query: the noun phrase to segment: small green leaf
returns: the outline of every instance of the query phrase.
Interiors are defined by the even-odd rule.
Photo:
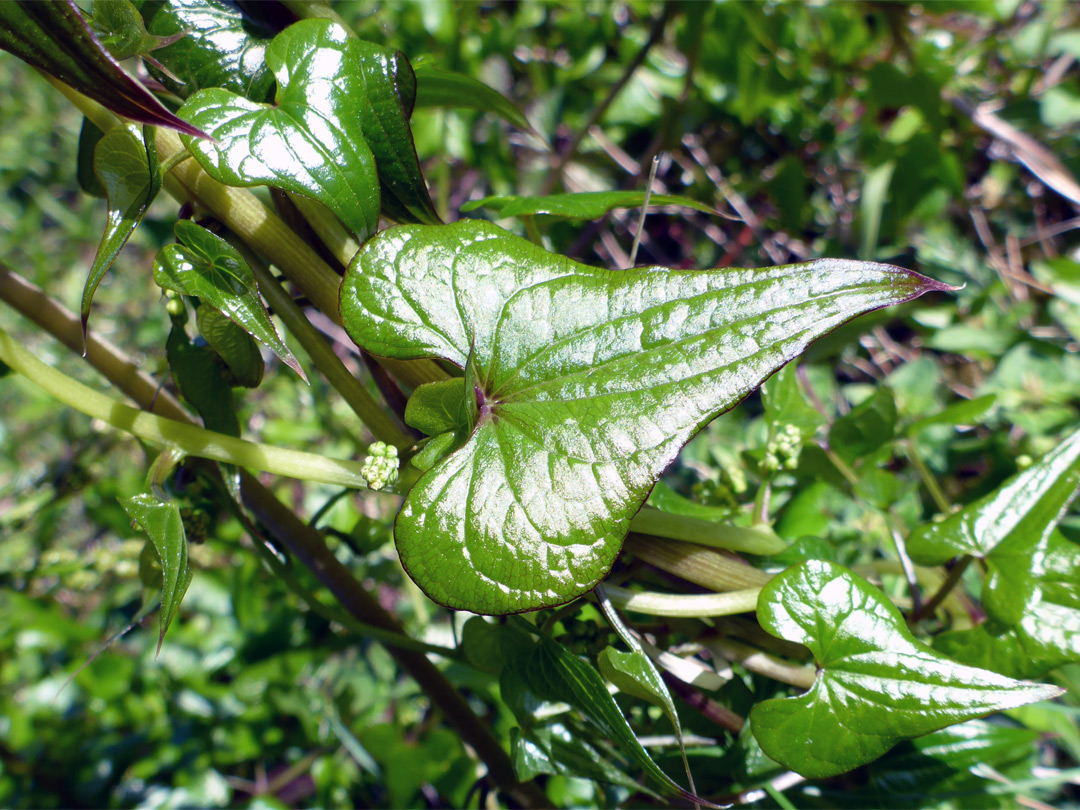
[[[430,436],[435,436],[467,427],[467,411],[465,407],[465,383],[460,377],[421,385],[413,392],[407,403],[404,416],[406,424]]]
[[[829,433],[829,444],[844,460],[852,462],[872,452],[892,440],[894,436],[897,416],[896,404],[892,392],[887,388],[880,386],[871,397],[854,408],[847,414],[837,419]]]
[[[364,71],[355,40],[340,27],[324,19],[300,21],[278,35],[266,49],[265,59],[278,81],[275,106],[258,103],[222,89],[204,89],[192,95],[179,112],[187,120],[211,133],[215,141],[184,140],[198,162],[214,179],[231,186],[267,185],[314,198],[335,213],[362,242],[377,229],[380,206],[378,179],[374,157],[365,140],[363,118],[368,115]]]
[[[356,106],[364,136],[374,156],[382,190],[382,205],[388,216],[399,222],[442,223],[432,203],[421,172],[409,124],[409,113],[398,87],[416,85],[411,66],[404,55],[365,41],[351,38],[345,44],[345,52],[358,66],[367,103]]]
[[[608,646],[598,654],[598,664],[601,675],[625,693],[637,697],[659,707],[672,723],[677,735],[681,740],[682,732],[681,727],[675,706],[668,689],[652,660],[641,649],[624,652]]]
[[[526,197],[513,195],[491,196],[462,204],[462,211],[469,212],[484,207],[500,218],[528,216],[540,214],[572,219],[589,220],[598,219],[613,210],[627,208],[639,208],[645,204],[645,191],[609,191],[560,194],[537,197]],[[686,207],[712,214],[717,213],[712,207],[683,196],[654,194],[649,196],[649,207],[668,206]]]
[[[533,693],[540,699],[565,702],[577,709],[606,736],[615,742],[619,749],[632,757],[635,763],[660,787],[690,800],[696,798],[676,783],[655,763],[639,742],[614,700],[608,692],[600,675],[591,665],[571,653],[564,647],[545,636],[541,638],[525,661],[519,674]]]
[[[796,364],[792,363],[787,365],[769,379],[762,387],[764,409],[771,439],[777,437],[789,424],[798,430],[803,441],[810,440],[826,421],[821,413],[809,403],[799,384]]]
[[[181,35],[171,38],[155,36],[147,32],[143,19],[130,0],[94,0],[88,22],[97,35],[99,40],[114,58],[120,61],[147,53],[166,44]]]
[[[100,198],[106,198],[106,193],[94,171],[94,156],[96,148],[104,133],[91,121],[84,117],[82,122],[77,150],[77,180],[81,189],[89,195]]]
[[[559,774],[618,785],[659,798],[658,794],[640,784],[610,761],[610,754],[598,750],[584,741],[562,723],[555,722],[525,731],[514,729],[512,733],[511,754],[519,779],[528,779],[540,774]]]
[[[222,88],[257,102],[267,101],[274,87],[274,77],[265,63],[265,50],[274,33],[251,17],[243,14],[234,5],[216,0],[150,0],[141,4],[141,12],[150,34],[177,40],[154,52],[154,59],[168,70],[167,74],[154,70],[153,63],[149,66],[168,89],[183,98],[204,88]]]
[[[416,97],[415,105],[424,108],[438,107],[471,109],[495,114],[521,130],[534,132],[525,115],[516,105],[496,90],[474,78],[463,74],[439,69],[429,64],[420,64],[415,67]]]
[[[151,494],[144,493],[121,501],[121,505],[132,519],[150,538],[162,568],[162,589],[158,651],[161,647],[165,634],[176,614],[182,599],[192,579],[192,573],[189,568],[187,542],[179,506],[175,501],[164,501]]]
[[[223,360],[209,348],[192,344],[182,326],[174,324],[166,343],[166,355],[173,378],[183,398],[197,410],[207,429],[232,436],[240,436],[240,425],[236,415],[231,387],[226,379],[227,369]]]
[[[341,313],[355,343],[372,354],[403,359],[439,356],[466,369],[466,408],[473,408],[469,441],[422,476],[407,497],[395,525],[395,540],[406,571],[433,600],[451,607],[486,613],[513,613],[563,603],[593,588],[609,571],[633,518],[657,479],[686,441],[712,418],[732,406],[815,339],[862,312],[907,300],[944,286],[899,268],[831,260],[760,270],[679,271],[651,267],[615,272],[579,265],[482,221],[468,220],[441,227],[405,226],[387,229],[365,244],[349,267],[342,288]]]
[[[913,435],[926,428],[935,425],[973,425],[979,423],[984,416],[996,406],[997,394],[988,394],[971,400],[962,400],[946,407],[937,413],[917,420],[909,425],[906,431],[908,435]]]
[[[206,138],[205,134],[173,114],[135,79],[127,74],[96,38],[73,1],[39,2],[32,0],[10,0],[0,3],[0,47],[61,81],[121,116],[145,124],[168,127],[193,137]]]
[[[93,298],[100,281],[128,240],[161,187],[160,167],[152,134],[145,130],[141,139],[128,128],[117,126],[101,137],[94,151],[94,172],[107,197],[109,210],[104,232],[84,287],[81,303],[81,318],[84,335],[86,331]]]
[[[202,302],[220,311],[238,326],[264,344],[306,381],[306,375],[295,358],[279,336],[259,295],[254,275],[240,254],[227,242],[191,221],[181,219],[174,228],[180,244],[168,245],[157,254],[153,268],[155,282],[164,289],[199,297]]]
[[[260,384],[264,371],[264,363],[256,343],[250,335],[218,310],[204,304],[196,309],[196,320],[199,332],[213,350],[223,359],[233,378],[230,382],[248,388],[255,388]]]
[[[462,630],[461,648],[468,662],[480,670],[498,673],[507,662],[526,655],[532,648],[534,642],[529,636],[507,624],[490,622],[479,616],[474,616],[467,621]]]
[[[808,778],[827,778],[878,758],[902,739],[918,736],[974,717],[1060,695],[1056,687],[1012,680],[990,671],[963,666],[946,659],[918,641],[909,632],[899,611],[875,588],[840,565],[813,560],[782,572],[765,586],[759,601],[758,618],[763,627],[774,635],[809,647],[820,669],[813,687],[802,696],[766,701],[755,706],[750,715],[752,731],[767,755]]]

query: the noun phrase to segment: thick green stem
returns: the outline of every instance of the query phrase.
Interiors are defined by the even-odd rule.
[[[259,444],[217,433],[130,407],[77,381],[42,362],[4,331],[0,329],[0,360],[65,404],[83,413],[152,443],[179,448],[185,454],[286,476],[362,489],[367,488],[367,482],[360,472],[362,465],[357,462],[329,459],[319,455]]]
[[[707,588],[718,591],[729,591],[761,587],[771,579],[771,575],[753,567],[731,555],[695,544],[674,540],[664,540],[630,533],[625,548],[640,559],[663,570]]]
[[[763,526],[748,528],[726,525],[698,518],[664,512],[650,507],[645,507],[631,520],[631,531],[643,534],[669,538],[727,550],[765,556],[779,553],[786,548],[786,543],[767,527]]]
[[[814,666],[793,664],[744,644],[726,638],[715,638],[705,641],[706,645],[717,655],[727,660],[740,664],[750,671],[805,689],[812,688],[816,677],[816,672]]]
[[[329,209],[315,201],[297,194],[290,194],[289,198],[329,251],[344,267],[348,267],[356,253],[361,248],[359,244]]]
[[[729,615],[754,611],[762,588],[757,588],[718,594],[670,594],[658,592],[637,592],[614,586],[606,586],[605,591],[612,604],[621,609],[652,615],[679,617],[703,617]]]

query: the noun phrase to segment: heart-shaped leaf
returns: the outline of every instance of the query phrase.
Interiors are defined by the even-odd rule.
[[[154,280],[164,289],[199,297],[203,303],[218,310],[238,326],[268,347],[284,362],[306,380],[306,376],[296,359],[281,339],[260,298],[254,274],[242,257],[230,244],[191,221],[181,219],[174,228],[180,244],[168,245],[159,252],[154,263]]]
[[[492,196],[462,204],[462,211],[469,212],[482,207],[489,209],[500,218],[528,216],[540,214],[572,219],[591,220],[598,219],[614,209],[639,208],[646,203],[646,194],[642,191],[607,191],[558,194],[536,197],[528,197],[512,195]],[[649,207],[666,206],[686,207],[712,214],[716,213],[712,207],[683,196],[653,194],[648,197]]]
[[[167,69],[167,73],[157,71],[157,75],[168,89],[184,98],[201,89],[222,88],[257,102],[267,101],[274,85],[274,77],[265,63],[265,50],[272,38],[272,31],[248,15],[242,14],[235,5],[215,0],[157,0],[143,3],[141,10],[150,34],[177,40],[154,52],[154,60]]]
[[[127,127],[117,126],[101,137],[95,149],[93,162],[94,172],[107,197],[109,211],[104,232],[83,290],[80,310],[84,336],[86,331],[93,297],[101,280],[132,234],[159,190],[161,183],[160,167],[152,135],[144,131],[142,139]]]
[[[152,494],[144,493],[121,501],[121,505],[132,519],[150,538],[162,568],[162,590],[158,650],[192,579],[192,573],[189,568],[187,541],[179,506],[176,502],[162,500]]]
[[[1037,463],[1017,474],[993,492],[938,523],[925,524],[914,531],[905,544],[914,562],[926,565],[937,565],[958,554],[967,554],[985,559],[990,573],[983,587],[982,600],[989,616],[1009,627],[1020,622],[1029,607],[1041,602],[1040,581],[1047,568],[1047,548],[1051,534],[1080,489],[1080,430],[1076,430]]]
[[[770,634],[808,646],[820,668],[814,686],[802,696],[766,701],[755,706],[750,716],[752,730],[766,755],[809,778],[827,778],[878,758],[902,739],[918,736],[971,718],[1056,696],[1062,691],[1055,687],[1013,680],[992,672],[956,664],[918,641],[910,634],[900,613],[880,591],[842,566],[813,560],[782,572],[764,587],[758,605],[758,620]]]
[[[205,171],[223,184],[235,186],[267,185],[314,198],[335,213],[362,242],[376,230],[380,207],[379,187],[374,158],[366,142],[362,121],[367,105],[364,73],[356,40],[350,38],[344,29],[325,20],[304,20],[283,31],[266,49],[265,60],[277,79],[276,106],[257,103],[223,89],[204,89],[191,96],[179,112],[182,118],[209,132],[217,141],[184,141]]]
[[[471,109],[493,113],[520,129],[535,133],[523,112],[512,102],[496,90],[471,76],[439,69],[429,64],[418,64],[415,68],[415,80],[416,84],[415,103],[418,107],[441,107]]]
[[[403,564],[420,587],[437,602],[456,608],[501,615],[559,604],[583,594],[605,576],[623,543],[630,522],[654,483],[689,438],[713,417],[734,405],[814,339],[860,313],[909,299],[944,286],[898,267],[829,260],[758,270],[679,271],[651,267],[615,272],[579,265],[482,221],[464,221],[441,227],[405,226],[388,229],[366,243],[348,269],[342,288],[341,312],[348,332],[361,348],[374,354],[401,359],[441,357],[465,368],[464,393],[474,427],[467,443],[423,475],[409,493],[396,521],[395,538]]]
[[[173,114],[136,80],[127,74],[101,44],[85,21],[73,0],[60,0],[56,2],[37,2],[33,0],[10,0],[0,3],[0,47],[70,86],[116,113],[133,121],[172,128],[189,135],[204,138],[205,134]]]

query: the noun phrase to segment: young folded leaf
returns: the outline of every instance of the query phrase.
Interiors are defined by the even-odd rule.
[[[659,476],[698,429],[735,404],[815,339],[859,314],[949,287],[898,267],[832,259],[774,268],[687,271],[653,267],[614,272],[585,266],[552,254],[487,222],[463,221],[445,227],[405,226],[388,229],[366,243],[348,269],[342,288],[341,314],[349,334],[360,347],[373,354],[402,359],[440,357],[465,368],[464,393],[475,415],[468,443],[425,472],[407,496],[395,525],[395,540],[406,570],[431,599],[450,607],[494,614],[521,612],[564,603],[590,590],[607,574],[624,541],[630,522]]]

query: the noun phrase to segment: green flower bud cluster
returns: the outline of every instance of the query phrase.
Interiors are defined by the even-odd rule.
[[[368,447],[368,454],[363,463],[361,470],[361,474],[373,490],[380,490],[396,481],[398,477],[398,468],[399,464],[397,447],[381,442],[376,442]]]
[[[778,436],[767,444],[763,466],[766,471],[773,472],[783,469],[793,470],[797,467],[802,444],[802,434],[796,426],[788,424],[780,431]]]

